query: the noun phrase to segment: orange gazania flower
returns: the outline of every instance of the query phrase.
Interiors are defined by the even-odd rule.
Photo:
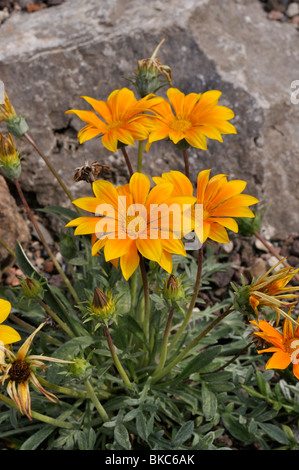
[[[214,139],[223,142],[222,134],[227,134],[236,133],[235,127],[227,121],[234,117],[233,111],[226,107],[217,105],[222,92],[214,90],[208,91],[202,94],[193,93],[186,95],[175,88],[169,88],[167,94],[169,101],[163,100],[152,108],[156,116],[152,121],[152,129],[148,139],[147,150],[152,142],[169,138],[175,145],[182,141],[187,142],[190,146],[206,150],[207,146],[206,138]]]
[[[254,217],[253,212],[247,207],[260,201],[254,197],[244,194],[239,194],[245,189],[247,182],[240,180],[227,181],[227,176],[222,174],[216,175],[209,180],[210,170],[204,170],[198,174],[197,183],[197,197],[195,207],[193,214],[194,222],[193,221],[194,231],[202,244],[209,238],[220,243],[228,243],[229,239],[226,228],[238,233],[238,225],[233,217]],[[181,173],[176,171],[173,171],[163,174],[161,178],[153,178],[158,185],[161,181],[168,181],[174,184],[174,191],[173,195],[186,194],[192,197],[193,191],[193,186],[189,179]]]
[[[107,102],[84,96],[82,97],[93,107],[94,111],[76,110],[70,110],[65,113],[73,113],[88,124],[79,131],[78,137],[80,144],[97,136],[101,136],[103,145],[112,152],[116,152],[119,142],[126,145],[134,145],[135,140],[139,141],[147,139],[149,132],[148,128],[150,120],[150,116],[143,113],[150,110],[152,106],[158,103],[161,99],[156,97],[152,94],[146,96],[138,101],[131,90],[124,88],[113,91],[108,97]]]
[[[95,197],[85,197],[72,202],[76,205],[85,210],[95,213],[96,217],[80,217],[70,222],[67,226],[76,226],[75,235],[93,234],[93,241],[92,254],[96,255],[101,248],[103,248],[106,261],[111,261],[115,266],[120,259],[120,266],[125,279],[129,278],[137,268],[140,261],[139,254],[160,264],[162,268],[171,273],[172,267],[172,254],[178,254],[186,256],[184,246],[174,227],[177,222],[170,220],[169,213],[174,204],[178,211],[174,216],[180,218],[182,213],[184,204],[194,204],[196,198],[186,195],[172,196],[174,184],[166,182],[150,189],[150,179],[142,173],[134,173],[128,184],[115,188],[112,183],[102,180],[98,180],[92,184]],[[158,207],[163,208],[160,213]]]
[[[35,374],[35,369],[40,367],[45,368],[44,360],[63,363],[69,363],[72,361],[66,361],[40,355],[29,355],[29,350],[35,336],[45,323],[42,323],[27,339],[20,348],[16,354],[0,346],[0,349],[4,350],[6,358],[6,362],[0,365],[0,370],[4,373],[1,377],[3,386],[8,378],[7,391],[8,394],[18,407],[21,413],[26,415],[31,420],[31,400],[29,388],[30,383],[42,393],[51,401],[55,402],[57,401],[57,397],[44,389],[38,380]]]
[[[274,353],[267,363],[265,369],[285,369],[293,362],[293,372],[296,378],[299,379],[299,326],[296,326],[294,331],[291,322],[287,319],[285,319],[283,325],[283,334],[279,333],[275,328],[265,321],[251,321],[250,323],[259,328],[262,331],[253,333],[274,346],[267,349],[259,350],[258,353],[267,353],[272,352]]]
[[[9,301],[0,298],[0,324],[1,322],[0,329],[0,346],[3,347],[18,341],[21,340],[21,337],[17,331],[13,328],[7,325],[1,325],[6,320],[9,315],[11,309],[11,305]],[[4,350],[0,348],[0,364],[3,363],[5,354],[4,355]]]

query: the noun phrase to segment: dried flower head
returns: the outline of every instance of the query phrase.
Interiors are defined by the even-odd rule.
[[[55,402],[58,400],[56,396],[43,388],[35,374],[35,368],[41,368],[45,369],[45,365],[43,361],[49,361],[63,363],[68,363],[72,362],[43,356],[44,355],[29,355],[29,350],[32,342],[35,336],[45,324],[44,322],[30,335],[20,348],[16,354],[0,345],[0,349],[5,353],[6,361],[2,364],[0,366],[2,373],[2,386],[7,379],[8,381],[6,388],[8,394],[15,403],[22,414],[25,414],[31,421],[31,400],[29,388],[30,383],[40,392],[45,395],[48,400]]]
[[[82,166],[76,169],[74,177],[74,181],[77,182],[81,181],[85,181],[89,183],[93,183],[101,172],[104,171],[109,171],[110,167],[106,165],[100,164],[100,163],[96,161],[90,164],[86,163]]]
[[[237,300],[236,303],[237,307],[242,311],[248,313],[254,313],[258,319],[260,310],[266,307],[271,309],[276,312],[277,325],[281,315],[293,323],[299,326],[298,322],[292,318],[289,312],[291,309],[297,302],[298,294],[294,294],[294,291],[299,291],[299,286],[286,286],[299,270],[292,267],[286,267],[275,272],[275,269],[281,264],[280,260],[276,265],[272,267],[263,275],[249,285],[243,285],[240,289],[236,289],[235,295]]]

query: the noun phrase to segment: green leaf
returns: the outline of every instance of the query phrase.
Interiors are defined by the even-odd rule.
[[[95,432],[91,427],[89,430],[87,429],[83,431],[80,431],[78,435],[78,444],[79,450],[93,450],[95,445],[96,440],[96,436]]]
[[[115,426],[114,433],[114,438],[117,444],[118,444],[123,448],[126,450],[130,450],[131,449],[131,445],[128,432],[125,426],[121,423],[120,423]]]
[[[278,426],[268,423],[258,423],[259,426],[268,436],[281,444],[288,444],[288,440],[286,435],[285,434]]]
[[[213,419],[217,411],[217,406],[218,404],[216,395],[212,392],[209,389],[203,381],[202,386],[202,405],[203,413],[206,419],[209,420]]]
[[[188,439],[189,439],[193,432],[194,428],[194,422],[192,421],[187,421],[179,430],[175,436],[172,442],[172,446],[176,448],[180,446]]]
[[[57,206],[47,206],[41,209],[38,209],[38,211],[52,214],[62,216],[63,221],[68,221],[78,217],[79,214],[75,211],[63,207]]]
[[[46,426],[42,428],[32,435],[26,440],[24,442],[21,446],[19,450],[36,450],[41,443],[45,440],[55,431],[55,427],[52,426],[54,425],[46,425]]]
[[[214,358],[218,356],[221,350],[221,346],[215,346],[209,348],[198,355],[192,360],[189,363],[179,375],[175,380],[176,381],[182,380],[188,377],[193,373],[197,372],[199,373],[204,367],[208,365],[212,362]]]
[[[247,430],[246,426],[240,423],[236,417],[228,413],[223,413],[222,418],[223,423],[225,427],[230,433],[232,436],[238,440],[247,444],[251,443],[254,439],[254,435],[253,435]]]
[[[145,417],[143,413],[141,412],[139,412],[136,419],[136,427],[138,435],[140,436],[142,440],[146,441],[148,437],[147,426]]]

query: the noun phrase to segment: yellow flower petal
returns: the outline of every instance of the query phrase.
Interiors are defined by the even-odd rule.
[[[2,299],[0,299],[0,323],[4,322],[8,316],[10,312],[11,308],[11,305],[9,301]]]
[[[21,337],[18,332],[11,327],[6,325],[0,325],[0,341],[4,343],[5,344],[11,344],[17,341],[21,341]]]

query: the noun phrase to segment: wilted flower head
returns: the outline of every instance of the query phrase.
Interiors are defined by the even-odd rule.
[[[299,380],[299,326],[296,326],[294,330],[291,322],[289,319],[285,319],[283,325],[283,334],[279,333],[274,327],[267,322],[261,320],[257,323],[256,321],[249,322],[261,331],[255,331],[255,335],[274,346],[266,349],[259,350],[258,353],[267,353],[272,352],[274,353],[267,363],[265,369],[284,369],[288,367],[290,363],[293,363],[293,372],[296,378]]]
[[[171,86],[172,82],[172,74],[171,70],[169,66],[165,65],[156,57],[159,49],[165,40],[166,39],[162,39],[150,58],[138,60],[138,67],[135,73],[135,79],[130,81],[134,84],[140,96],[143,97],[151,93],[156,93],[159,89],[167,84]],[[166,82],[161,82],[160,78],[161,76],[166,78]]]
[[[259,311],[264,307],[268,307],[276,312],[277,324],[281,315],[297,325],[299,325],[285,310],[286,308],[288,311],[298,302],[292,300],[298,298],[298,294],[294,294],[294,291],[299,291],[299,286],[286,286],[299,270],[292,267],[286,267],[272,273],[279,264],[280,266],[281,262],[280,260],[276,265],[272,267],[262,276],[247,286],[243,286],[235,293],[237,300],[237,304],[241,310],[250,313],[254,313],[258,319]]]
[[[16,354],[0,345],[0,349],[5,353],[6,362],[0,365],[1,370],[3,374],[1,377],[3,386],[6,380],[8,380],[6,388],[8,394],[18,407],[21,413],[26,415],[31,420],[31,400],[29,388],[30,383],[39,391],[45,395],[49,400],[55,402],[57,401],[57,397],[43,388],[35,374],[35,368],[41,368],[45,369],[45,365],[42,361],[48,361],[64,363],[69,363],[72,361],[66,361],[40,355],[29,355],[29,350],[32,342],[35,336],[45,323],[44,322],[30,335],[20,348]]]

